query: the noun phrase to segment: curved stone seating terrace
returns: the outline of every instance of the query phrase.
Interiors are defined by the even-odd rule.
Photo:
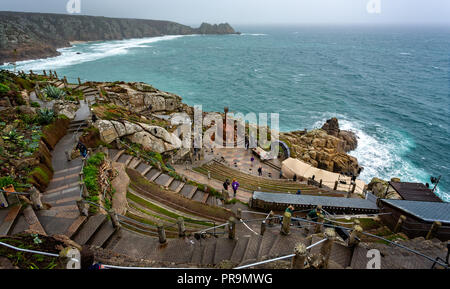
[[[296,193],[299,188],[304,195],[318,195],[336,197],[344,197],[344,194],[323,189],[313,186],[287,180],[279,179],[269,179],[247,174],[234,169],[217,162],[212,162],[210,163],[194,169],[194,171],[207,175],[209,170],[212,178],[223,182],[228,178],[231,182],[234,178],[240,183],[240,187],[252,191],[262,191],[276,193]]]

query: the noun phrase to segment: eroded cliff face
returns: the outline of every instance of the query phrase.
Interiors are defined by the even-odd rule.
[[[357,175],[360,167],[356,158],[346,154],[357,147],[357,138],[353,132],[341,130],[339,128],[338,120],[334,118],[326,122],[321,129],[313,130],[308,132],[302,131],[297,131],[281,134],[280,139],[287,141],[290,145],[293,156],[314,166],[328,171],[340,173],[350,173]]]
[[[212,25],[204,23],[200,28],[194,28],[173,22],[167,21],[132,19],[113,18],[90,16],[12,12],[0,12],[0,64],[15,61],[55,56],[60,53],[55,49],[70,46],[71,41],[86,41],[117,40],[168,35],[209,34],[233,34],[237,32],[228,24]]]

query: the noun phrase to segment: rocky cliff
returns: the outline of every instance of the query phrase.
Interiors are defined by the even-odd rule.
[[[193,28],[173,22],[165,21],[134,19],[111,18],[90,16],[12,12],[0,12],[0,64],[15,61],[49,57],[59,55],[57,48],[70,46],[70,42],[79,41],[118,40],[124,39],[150,37],[166,35],[211,34],[233,34],[237,32],[228,24],[213,25],[204,23],[198,28]]]
[[[346,154],[357,147],[357,139],[354,133],[349,131],[340,130],[337,118],[332,118],[325,123],[321,129],[309,131],[297,131],[281,134],[280,138],[290,144],[293,157],[300,159],[314,166],[328,171],[340,173],[351,173],[357,176],[360,167],[356,158]]]

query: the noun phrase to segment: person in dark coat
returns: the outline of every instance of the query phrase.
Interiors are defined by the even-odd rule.
[[[79,141],[76,147],[80,152],[80,153],[83,157],[84,159],[87,155],[87,149],[85,145],[80,141]]]
[[[261,176],[262,176],[262,169],[261,165],[258,169],[258,175]]]

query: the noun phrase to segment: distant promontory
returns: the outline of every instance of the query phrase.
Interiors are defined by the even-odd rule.
[[[69,47],[71,42],[80,41],[98,41],[117,40],[160,36],[167,35],[212,34],[234,34],[238,33],[227,23],[216,25],[204,23],[198,28],[194,28],[174,22],[167,21],[120,18],[112,18],[93,16],[15,12],[14,12],[0,12],[0,64],[23,60],[51,57],[59,55],[58,48]]]

